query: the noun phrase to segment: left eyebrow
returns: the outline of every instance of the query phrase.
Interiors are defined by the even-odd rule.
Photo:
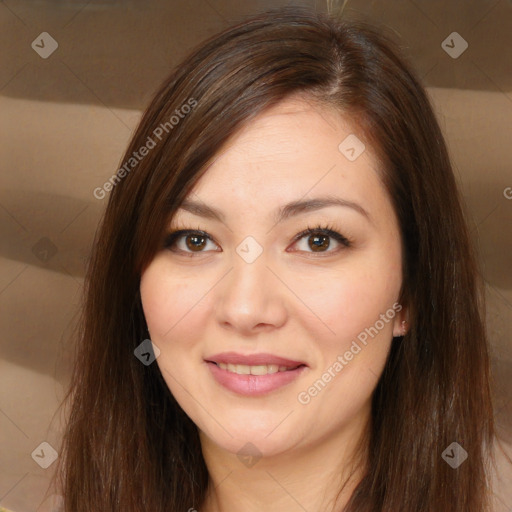
[[[351,208],[366,218],[368,221],[373,222],[369,213],[358,203],[334,196],[323,196],[310,199],[293,201],[279,208],[273,217],[276,224],[288,219],[293,216],[333,206]],[[178,209],[183,209],[195,215],[225,223],[225,215],[219,210],[204,203],[191,200],[184,200]]]
[[[295,215],[317,210],[332,206],[336,206],[350,208],[354,210],[363,216],[369,221],[372,222],[370,214],[360,204],[338,197],[331,195],[304,200],[300,200],[289,203],[280,208],[274,218],[275,222],[279,223]]]

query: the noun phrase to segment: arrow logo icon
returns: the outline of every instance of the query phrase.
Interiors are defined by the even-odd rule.
[[[46,469],[58,458],[58,454],[56,450],[47,442],[42,442],[35,448],[31,454],[32,459],[38,464],[41,468]]]
[[[32,41],[31,46],[32,48],[41,58],[46,59],[59,47],[58,42],[47,32],[42,32]]]
[[[41,261],[47,263],[58,251],[58,250],[51,240],[46,237],[42,237],[32,248],[32,253]]]
[[[148,366],[154,362],[156,358],[158,358],[160,354],[160,349],[149,339],[145,339],[134,351],[134,355],[146,366]]]
[[[256,464],[262,456],[260,450],[252,443],[248,442],[238,451],[237,455],[238,459],[247,467],[250,468]]]
[[[468,43],[460,34],[456,32],[452,32],[442,41],[441,46],[444,51],[453,59],[457,59],[461,54],[465,52],[468,47]]]
[[[342,153],[347,160],[351,161],[355,161],[365,150],[365,146],[363,142],[354,134],[349,134],[338,146],[338,150]]]
[[[262,246],[251,236],[248,236],[237,246],[236,251],[243,260],[247,263],[251,264],[262,254],[263,250]]]
[[[451,458],[451,459],[455,457],[455,454],[453,449],[449,450],[451,451],[445,453],[445,457],[447,458]]]
[[[454,469],[456,469],[468,458],[468,454],[464,448],[460,444],[456,442],[452,442],[443,452],[441,456],[445,462],[449,465]]]

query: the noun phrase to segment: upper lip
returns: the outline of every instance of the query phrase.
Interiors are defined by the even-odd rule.
[[[251,366],[264,365],[272,365],[285,366],[289,368],[293,368],[302,365],[306,365],[306,363],[289,359],[266,353],[261,353],[249,355],[245,355],[234,352],[224,352],[205,358],[206,361],[217,363],[234,364],[238,364]]]

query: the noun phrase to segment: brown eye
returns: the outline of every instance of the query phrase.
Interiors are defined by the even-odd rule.
[[[196,230],[179,230],[167,235],[162,246],[166,249],[176,252],[181,252],[186,254],[207,252],[209,251],[203,250],[207,245],[210,242],[215,245],[210,236],[204,232]],[[186,243],[182,244],[182,239]]]
[[[348,248],[352,246],[352,241],[347,238],[337,231],[327,226],[318,226],[314,228],[307,227],[309,228],[296,235],[295,239],[300,251],[308,253],[324,253],[329,254],[337,252],[344,248]],[[307,240],[307,244],[303,244],[302,248],[299,246],[303,239]],[[335,241],[334,248],[330,250],[333,240]]]
[[[190,234],[185,237],[186,244],[189,249],[193,251],[201,251],[204,247],[206,244],[206,239],[208,238],[202,235]]]
[[[318,226],[314,228],[309,228],[296,235],[294,239],[295,243],[306,241],[305,247],[299,248],[299,251],[309,253],[335,253],[344,248],[348,248],[352,246],[352,241],[330,227]],[[173,232],[167,235],[162,246],[166,249],[191,256],[195,253],[206,253],[210,251],[205,248],[209,242],[218,248],[213,251],[219,252],[219,247],[206,232],[199,230],[182,229]],[[334,249],[330,250],[334,239],[335,245]]]
[[[324,250],[329,248],[330,244],[329,236],[322,234],[316,234],[308,237],[308,244],[311,249],[315,252],[321,252]]]

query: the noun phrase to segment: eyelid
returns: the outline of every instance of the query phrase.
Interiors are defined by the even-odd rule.
[[[347,247],[352,246],[353,240],[339,232],[335,226],[329,225],[317,225],[310,228],[309,224],[307,228],[296,235],[293,240],[295,242],[299,240],[308,235],[311,235],[317,233],[323,234],[330,237],[334,239],[339,243]],[[334,252],[332,251],[326,251],[329,252]]]
[[[173,230],[165,235],[164,244],[164,248],[169,248],[177,242],[181,237],[185,237],[186,235],[197,234],[202,236],[216,244],[218,246],[214,239],[205,231],[200,229],[183,228],[179,229]],[[182,251],[190,254],[194,254],[194,252]],[[198,254],[206,251],[198,251],[197,255]]]
[[[349,237],[342,234],[332,225],[318,225],[311,227],[309,226],[297,234],[293,238],[293,245],[302,239],[309,235],[320,234],[327,236],[333,239],[343,247],[348,248],[352,246],[353,240]],[[164,244],[164,248],[171,249],[177,240],[187,235],[197,234],[204,237],[218,246],[220,245],[205,231],[199,228],[193,229],[184,227],[173,230],[165,236]],[[340,250],[331,250],[315,252],[313,251],[292,251],[295,252],[305,252],[309,254],[326,255],[332,255]],[[191,255],[204,253],[209,251],[188,251],[178,250],[179,252]]]

